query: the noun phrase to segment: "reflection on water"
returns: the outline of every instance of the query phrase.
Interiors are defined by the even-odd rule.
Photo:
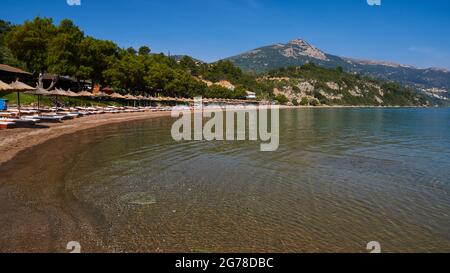
[[[7,185],[26,183],[37,189],[47,188],[71,204],[73,222],[82,227],[90,225],[94,227],[92,232],[101,238],[99,245],[111,251],[139,251],[162,252],[172,251],[255,252],[325,252],[340,251],[363,252],[368,241],[379,241],[384,251],[446,251],[450,251],[450,169],[450,111],[446,109],[312,109],[308,110],[284,110],[280,112],[280,148],[277,152],[263,153],[256,142],[173,142],[170,136],[171,118],[166,118],[107,126],[67,136],[43,145],[1,168],[10,182],[0,188],[0,197],[5,195]],[[46,204],[46,209],[57,210],[62,204]],[[65,240],[64,235],[53,235],[52,240]],[[62,215],[57,221],[64,223]],[[42,194],[52,195],[42,189]]]

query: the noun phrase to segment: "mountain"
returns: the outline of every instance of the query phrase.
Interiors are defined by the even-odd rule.
[[[436,98],[446,99],[450,99],[450,71],[443,69],[435,68],[421,69],[411,66],[392,63],[367,60],[361,60],[337,56],[328,54],[300,39],[296,39],[285,44],[281,43],[255,49],[226,59],[231,61],[240,68],[245,71],[258,73],[265,72],[278,68],[303,65],[307,63],[314,63],[319,66],[326,68],[332,68],[341,67],[348,73],[365,75],[382,80],[394,81],[406,86],[418,89]]]

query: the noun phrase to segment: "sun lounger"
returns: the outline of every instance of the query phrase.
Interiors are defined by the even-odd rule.
[[[0,121],[3,122],[10,122],[15,123],[16,127],[21,127],[23,128],[32,127],[34,126],[36,122],[32,119],[22,118],[20,119],[1,119]]]
[[[6,122],[0,121],[0,130],[7,129],[11,129],[16,128],[16,124],[13,122]]]
[[[78,118],[79,116],[79,114],[78,113],[68,112],[57,112],[56,114],[58,115],[71,117],[72,118]]]
[[[57,123],[62,121],[62,117],[60,116],[35,116],[32,118],[39,119],[41,122],[46,123]]]

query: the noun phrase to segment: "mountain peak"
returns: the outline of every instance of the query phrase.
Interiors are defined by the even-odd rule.
[[[306,46],[310,46],[309,43],[308,43],[304,40],[299,38],[295,38],[297,39],[294,39],[288,42],[288,45],[295,45]]]
[[[327,60],[326,54],[321,51],[307,42],[301,39],[297,38],[288,42],[282,49],[281,54],[286,57],[291,58],[308,57],[321,60]]]

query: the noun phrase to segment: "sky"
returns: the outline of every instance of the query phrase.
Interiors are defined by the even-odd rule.
[[[369,5],[366,0],[1,0],[0,9],[0,18],[17,24],[30,20],[37,16],[53,18],[56,23],[65,18],[72,19],[86,34],[98,38],[112,40],[122,47],[149,45],[153,51],[175,54],[185,54],[209,62],[232,56],[261,46],[287,42],[295,38],[302,38],[327,53],[354,58],[396,62],[421,67],[442,67],[450,70],[450,0],[368,0],[381,1],[381,5]]]

